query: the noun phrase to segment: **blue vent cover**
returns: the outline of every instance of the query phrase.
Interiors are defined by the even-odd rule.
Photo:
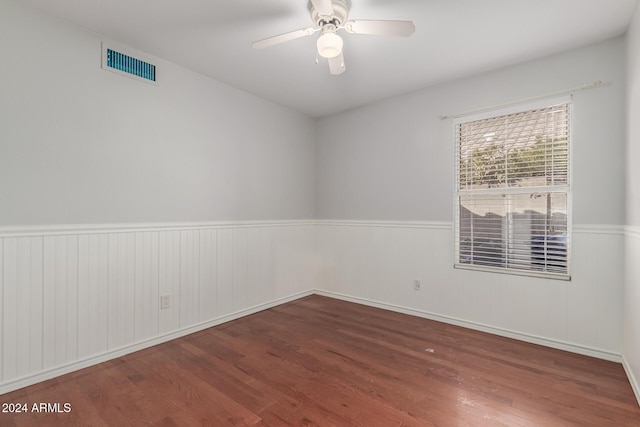
[[[156,66],[111,49],[107,49],[106,56],[107,56],[106,61],[108,67],[118,70],[155,82],[156,80]]]

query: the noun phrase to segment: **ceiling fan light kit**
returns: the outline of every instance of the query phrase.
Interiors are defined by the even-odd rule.
[[[319,31],[322,33],[317,40],[317,51],[320,56],[328,59],[330,74],[337,75],[343,73],[345,69],[343,51],[343,39],[336,33],[343,28],[347,33],[358,34],[380,35],[408,37],[415,31],[413,21],[368,20],[348,21],[348,13],[350,6],[349,0],[310,0],[309,7],[311,18],[316,26],[298,30],[257,41],[252,44],[252,48],[261,49],[288,41],[312,35]]]
[[[318,38],[317,43],[318,54],[323,57],[328,59],[333,58],[341,54],[343,46],[343,39],[334,32],[327,31]]]

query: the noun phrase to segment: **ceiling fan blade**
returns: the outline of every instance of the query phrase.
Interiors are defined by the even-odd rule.
[[[356,34],[379,35],[396,36],[407,37],[414,33],[415,27],[412,21],[388,20],[359,20],[355,21],[349,21],[343,26],[347,32]]]
[[[320,16],[332,16],[334,13],[333,5],[331,0],[310,0],[313,6]]]
[[[337,56],[332,58],[329,58],[328,60],[330,71],[331,75],[337,75],[342,74],[345,70],[345,66],[343,53],[341,53]]]
[[[294,31],[271,37],[257,41],[253,42],[251,46],[256,49],[260,49],[268,47],[288,41],[312,35],[320,29],[310,27],[308,28]]]

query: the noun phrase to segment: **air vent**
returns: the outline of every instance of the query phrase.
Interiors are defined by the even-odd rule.
[[[156,66],[146,60],[140,59],[141,55],[130,51],[119,46],[109,46],[103,43],[102,48],[102,68],[111,71],[137,79],[153,83],[157,83]]]

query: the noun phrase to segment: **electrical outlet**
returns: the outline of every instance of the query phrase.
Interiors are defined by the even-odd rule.
[[[413,285],[414,290],[420,290],[421,288],[421,281],[419,280],[414,280]]]
[[[161,295],[160,298],[160,309],[166,309],[170,308],[170,295]]]

